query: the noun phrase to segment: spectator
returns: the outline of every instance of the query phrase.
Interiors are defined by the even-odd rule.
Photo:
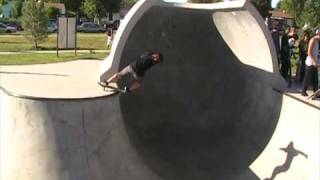
[[[294,41],[298,40],[297,28],[294,26],[292,26],[292,28],[291,26],[288,34],[288,38],[290,39],[293,38]]]
[[[279,26],[278,24],[274,26],[274,27],[271,31],[271,33],[273,40],[277,55],[277,57],[279,68],[280,66],[280,59],[279,61],[280,55],[280,37],[279,30]]]
[[[106,32],[107,38],[107,48],[111,48],[112,42],[114,37],[114,33],[112,28],[107,28]]]
[[[318,63],[318,59],[320,35],[320,29],[317,29],[316,32],[315,36],[311,38],[311,39],[309,42],[307,54],[308,55],[305,62],[306,66],[306,70],[304,79],[303,81],[302,96],[308,96],[308,94],[306,92],[308,88],[309,85],[312,85],[314,93],[315,92],[316,92],[318,88],[318,69],[317,71]]]
[[[302,84],[303,78],[304,80],[305,70],[305,61],[307,57],[308,45],[310,38],[309,32],[305,31],[302,33],[301,39],[300,39],[298,47],[299,47],[299,59],[297,68],[296,73],[296,81],[298,84]]]
[[[289,75],[289,69],[291,65],[290,60],[289,40],[288,37],[289,29],[286,29],[285,33],[284,31],[281,38],[280,53],[280,57],[281,65],[280,72],[284,79],[289,83],[288,85],[290,85],[290,80],[291,77]]]

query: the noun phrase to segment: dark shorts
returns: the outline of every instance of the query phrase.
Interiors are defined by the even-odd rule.
[[[143,77],[139,76],[133,69],[131,65],[126,66],[120,73],[122,76],[129,74],[131,74],[134,78],[136,80],[140,82],[142,81]]]

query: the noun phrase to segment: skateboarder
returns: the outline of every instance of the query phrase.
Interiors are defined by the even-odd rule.
[[[157,52],[146,52],[142,54],[138,60],[133,62],[120,71],[111,76],[108,80],[104,82],[100,82],[100,84],[105,84],[106,87],[109,83],[116,83],[124,77],[125,75],[130,74],[134,77],[134,82],[129,86],[131,87],[125,87],[124,89],[126,93],[134,91],[140,88],[142,83],[142,80],[144,76],[145,72],[153,66],[163,61],[163,56],[161,53]]]
[[[320,29],[317,29],[314,37],[310,40],[308,48],[308,56],[305,62],[306,66],[306,70],[304,79],[303,84],[302,92],[302,96],[306,96],[308,95],[306,92],[308,88],[309,85],[312,85],[314,93],[315,92],[316,92],[318,88],[318,74],[317,70],[318,64],[318,57],[320,37]]]

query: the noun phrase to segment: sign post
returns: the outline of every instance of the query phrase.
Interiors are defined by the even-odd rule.
[[[75,51],[75,55],[77,55],[77,37],[76,22],[76,18],[74,17],[59,17],[58,20],[57,40],[57,56],[59,56],[59,50],[62,49],[74,49]]]

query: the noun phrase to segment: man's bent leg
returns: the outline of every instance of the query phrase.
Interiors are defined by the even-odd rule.
[[[137,81],[134,81],[130,87],[129,88],[130,91],[134,91],[138,90],[141,86],[141,82]]]

